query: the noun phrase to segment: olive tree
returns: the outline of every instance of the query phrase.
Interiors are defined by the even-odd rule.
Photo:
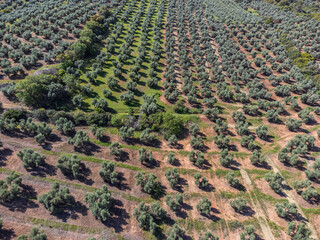
[[[99,220],[102,221],[106,221],[111,215],[110,210],[112,206],[113,202],[113,199],[110,192],[108,190],[106,186],[104,185],[101,190],[100,188],[95,192],[86,194],[84,200],[88,205],[89,203],[90,210],[94,217]]]

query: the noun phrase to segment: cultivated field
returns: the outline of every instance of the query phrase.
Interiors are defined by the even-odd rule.
[[[220,239],[311,240],[320,239],[320,117],[319,94],[320,27],[316,12],[318,5],[305,0],[306,14],[296,11],[300,3],[279,8],[282,4],[264,1],[202,0],[100,0],[30,1],[0,1],[0,239],[195,239],[199,240]]]

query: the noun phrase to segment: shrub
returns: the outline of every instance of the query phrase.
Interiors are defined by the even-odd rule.
[[[139,151],[139,161],[142,163],[150,163],[150,164],[154,162],[153,156],[152,155],[152,151],[150,150],[148,151],[144,148],[140,148]]]
[[[58,213],[62,212],[64,208],[66,208],[70,206],[74,206],[75,202],[75,201],[74,197],[70,194],[69,188],[65,187],[60,188],[60,184],[55,182],[52,187],[50,192],[46,194],[41,195],[38,199],[39,203],[43,204],[46,209],[53,213]]]
[[[120,156],[122,153],[122,148],[120,144],[118,143],[120,142],[113,142],[110,146],[109,148],[110,152],[111,155]]]
[[[302,198],[305,200],[311,202],[309,201],[315,200],[313,201],[318,201],[320,198],[320,196],[316,189],[311,186],[308,186],[301,194]]]
[[[140,141],[144,143],[148,143],[149,144],[153,142],[156,138],[155,134],[151,133],[151,129],[149,128],[145,128],[147,129],[143,130],[140,136]]]
[[[255,240],[256,238],[255,234],[255,230],[254,226],[250,225],[246,226],[245,225],[244,231],[240,233],[240,239],[243,240]]]
[[[178,240],[183,239],[184,233],[185,235],[185,230],[179,227],[179,225],[175,223],[172,228],[167,231],[167,239],[170,240]]]
[[[276,193],[280,193],[282,190],[282,183],[284,179],[283,179],[279,173],[274,173],[270,172],[265,175],[265,179],[269,184],[269,185]]]
[[[199,172],[197,172],[194,176],[196,185],[200,188],[206,188],[208,185],[208,179],[206,177],[202,177],[201,173]]]
[[[219,157],[220,162],[223,167],[230,167],[232,164],[234,160],[233,159],[233,154],[228,151],[227,149],[224,149],[220,151],[220,159]]]
[[[302,125],[302,121],[295,119],[291,118],[290,117],[286,123],[286,128],[287,126],[288,130],[293,131],[297,131]]]
[[[239,197],[235,199],[230,201],[230,205],[236,212],[241,213],[246,209],[246,205],[247,203],[245,199],[241,197]]]
[[[226,179],[228,183],[231,187],[237,188],[240,184],[239,180],[236,177],[235,179],[235,175],[234,172],[230,172],[226,175]]]
[[[88,205],[89,203],[90,210],[93,215],[97,219],[101,221],[105,221],[111,216],[110,209],[112,207],[113,199],[110,192],[108,190],[105,184],[102,188],[93,193],[87,193],[85,196],[84,200]]]
[[[32,228],[29,234],[30,235],[25,235],[25,234],[18,236],[17,240],[47,240],[47,238],[46,234],[42,231],[40,231],[36,228]]]
[[[102,168],[99,172],[99,174],[102,179],[107,182],[111,182],[109,183],[114,184],[118,181],[118,176],[119,174],[115,171],[114,170],[114,163],[112,162],[103,162],[102,164]]]
[[[171,135],[168,140],[169,145],[174,146],[177,144],[178,140],[176,136],[177,135]]]
[[[138,186],[140,185],[142,191],[147,193],[153,195],[159,190],[160,185],[158,181],[157,182],[157,178],[153,173],[149,173],[148,175],[144,172],[139,172],[135,175],[136,181],[136,185]]]
[[[259,151],[258,150],[254,150],[251,155],[250,158],[251,163],[254,165],[260,165],[260,166],[265,164],[266,162],[264,155]]]
[[[230,138],[227,136],[225,136],[221,134],[214,137],[214,142],[218,147],[220,149],[227,149],[228,147],[229,141],[230,143]]]
[[[275,210],[278,216],[282,218],[288,219],[293,217],[297,217],[298,216],[298,212],[296,204],[292,203],[285,202],[283,203],[276,203],[276,210]]]
[[[31,149],[26,149],[26,148],[22,150],[24,151],[19,151],[17,155],[23,162],[23,166],[26,170],[30,168],[34,168],[36,167],[43,166],[45,163],[45,156],[38,154],[40,153],[35,152]]]
[[[130,128],[126,126],[122,126],[119,131],[120,139],[123,140],[128,140],[129,138],[134,136],[134,130],[131,126]]]
[[[305,239],[307,240],[311,240],[310,235],[312,234],[311,230],[306,227],[306,223],[302,223],[298,224],[292,221],[288,223],[287,232],[287,234],[291,236],[293,240],[294,239],[301,240]]]
[[[305,124],[309,124],[310,123],[314,120],[314,118],[313,114],[309,114],[311,113],[311,110],[307,108],[306,108],[302,110],[298,113],[298,115],[302,120]]]
[[[73,145],[75,145],[77,147],[83,147],[87,146],[90,142],[90,140],[86,133],[81,130],[80,130],[78,131],[77,131],[75,135],[73,136],[75,137],[69,137],[68,140],[68,144]]]
[[[71,175],[75,178],[79,177],[80,173],[80,166],[81,162],[77,157],[77,156],[73,154],[72,157],[65,156],[61,156],[58,160],[57,168],[59,168],[64,175]]]
[[[169,164],[174,165],[176,162],[176,160],[174,152],[169,152],[168,157],[167,159]]]
[[[170,185],[172,188],[176,188],[178,184],[180,176],[180,175],[177,170],[176,168],[172,168],[174,169],[170,169],[166,171],[165,175],[170,184]]]
[[[138,207],[134,209],[134,213],[133,214],[136,219],[138,222],[139,227],[143,229],[144,230],[150,231],[152,234],[156,234],[156,232],[158,228],[158,226],[156,222],[162,222],[166,214],[166,211],[162,208],[160,207],[159,203],[155,202],[150,205],[147,205],[143,202],[141,202]]]
[[[191,141],[190,139],[190,144],[192,148],[197,149],[202,149],[204,147],[204,143],[202,138],[199,136],[195,136],[197,137],[192,137]]]
[[[189,159],[191,163],[192,162],[195,166],[202,168],[204,164],[204,156],[200,151],[194,152],[196,151],[192,150],[189,155]]]
[[[181,193],[179,193],[174,196],[176,197],[171,196],[167,196],[166,199],[166,203],[170,208],[171,210],[176,211],[180,209],[181,209],[181,207],[183,203],[183,197]]]
[[[1,180],[0,181],[0,201],[4,201],[3,202],[15,200],[21,193],[22,187],[21,188],[22,182],[22,180],[17,173],[13,172],[11,172],[8,176],[5,181]]]
[[[267,126],[263,125],[259,126],[256,130],[256,133],[259,138],[264,140],[267,139],[268,130]]]
[[[202,214],[209,215],[211,211],[211,203],[205,196],[197,205],[197,207],[196,205],[198,211]]]
[[[201,240],[219,240],[219,237],[214,235],[209,231],[206,231],[203,236],[202,234],[199,238]]]

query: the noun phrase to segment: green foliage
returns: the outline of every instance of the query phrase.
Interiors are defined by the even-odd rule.
[[[77,131],[75,135],[73,136],[75,137],[69,137],[68,140],[68,144],[73,145],[75,145],[77,147],[83,147],[87,146],[90,142],[90,140],[86,133],[81,130],[80,130],[78,131]]]
[[[75,178],[78,178],[80,175],[80,168],[81,162],[77,157],[77,156],[73,154],[71,157],[65,156],[61,156],[58,160],[57,168],[59,168],[64,175],[71,175]]]
[[[30,235],[25,235],[25,234],[18,236],[17,240],[47,240],[47,236],[46,235],[44,232],[45,231],[40,231],[36,228],[32,228],[29,234]]]
[[[219,237],[214,235],[209,231],[206,231],[203,235],[199,236],[199,239],[202,240],[219,240]]]
[[[176,160],[174,152],[169,152],[167,160],[169,164],[174,165],[176,162]]]
[[[307,124],[311,123],[314,119],[314,118],[313,114],[309,114],[311,113],[311,110],[307,108],[305,108],[301,110],[298,114],[298,115],[302,120],[305,124]]]
[[[294,189],[295,189],[297,193],[301,194],[302,190],[310,186],[313,183],[310,180],[306,179],[307,180],[295,181],[294,181],[292,185]]]
[[[240,213],[244,212],[245,208],[246,210],[246,205],[247,203],[245,199],[241,197],[239,197],[235,199],[230,201],[230,205],[236,212]]]
[[[232,164],[234,160],[233,158],[233,154],[231,153],[226,149],[222,149],[220,152],[220,159],[219,157],[220,162],[223,167],[230,167]]]
[[[317,202],[320,198],[320,196],[316,189],[314,187],[310,186],[308,186],[301,194],[302,198],[305,200],[310,202],[314,200],[315,201]]]
[[[192,137],[190,141],[190,144],[192,148],[197,149],[202,149],[204,147],[204,143],[202,138],[199,136],[195,136],[197,137]]]
[[[10,109],[4,113],[3,114],[2,116],[6,119],[15,119],[17,121],[21,120],[26,118],[26,112],[24,110],[18,109]]]
[[[244,231],[240,233],[240,239],[243,240],[253,240],[257,239],[255,233],[255,229],[253,225],[247,225],[249,226],[245,226]]]
[[[171,146],[175,146],[177,144],[178,140],[176,136],[175,135],[171,135],[168,140],[169,145]]]
[[[33,168],[37,167],[42,166],[45,164],[45,156],[38,154],[40,153],[35,152],[31,149],[26,149],[26,148],[22,150],[24,151],[19,151],[17,155],[23,162],[23,166],[27,171],[29,168]]]
[[[252,151],[258,148],[258,146],[253,142],[254,140],[254,136],[252,135],[248,135],[250,136],[242,136],[241,141],[240,143],[242,147],[246,147],[248,150]]]
[[[156,138],[155,134],[151,133],[151,129],[149,128],[145,128],[147,129],[143,130],[140,136],[140,141],[146,144],[149,144],[153,142]]]
[[[210,215],[211,209],[211,201],[209,201],[205,196],[197,205],[196,207],[197,209],[201,214]]]
[[[297,223],[292,221],[288,223],[287,232],[287,234],[291,236],[293,240],[311,240],[310,236],[311,236],[312,233],[310,229],[307,228],[306,223],[302,223],[298,224]]]
[[[12,171],[8,177],[7,177],[5,181],[1,180],[0,181],[0,201],[6,202],[7,201],[11,201],[17,198],[21,193],[22,189],[21,184],[22,186],[22,180],[17,173],[13,172]]]
[[[194,176],[196,185],[200,188],[202,188],[202,189],[207,187],[208,185],[208,179],[206,177],[202,177],[201,173],[199,172],[197,172]]]
[[[258,137],[264,140],[267,139],[268,130],[267,126],[263,125],[259,126],[256,130],[256,133]]]
[[[302,125],[302,121],[295,119],[291,118],[290,117],[286,123],[286,127],[291,131],[297,131]]]
[[[234,172],[230,172],[226,175],[226,179],[228,183],[231,187],[237,188],[240,184],[239,180],[236,177],[235,179],[235,175]]]
[[[39,203],[43,204],[46,209],[53,213],[58,213],[62,212],[65,208],[69,207],[73,207],[75,203],[75,199],[74,198],[70,193],[69,188],[65,187],[60,188],[60,184],[55,182],[52,187],[50,192],[46,194],[41,195],[38,199]]]
[[[45,136],[41,133],[40,133],[34,137],[36,141],[39,145],[41,145],[45,143]]]
[[[269,184],[270,187],[277,193],[281,193],[283,187],[283,183],[284,179],[282,177],[279,173],[274,173],[270,172],[265,175],[265,179]]]
[[[113,142],[110,146],[109,148],[110,152],[111,155],[120,156],[122,153],[122,149],[119,143],[120,142]]]
[[[155,235],[157,231],[158,227],[157,222],[162,222],[164,218],[166,215],[166,211],[162,208],[160,206],[158,202],[155,202],[150,205],[147,205],[143,202],[141,202],[138,207],[134,209],[134,213],[133,214],[136,219],[138,222],[139,227],[150,232]]]
[[[140,185],[142,191],[152,195],[155,195],[159,189],[160,185],[160,184],[158,181],[156,176],[152,173],[147,174],[144,172],[139,172],[135,175],[136,181],[136,185],[138,186]]]
[[[224,149],[228,148],[228,145],[230,141],[230,138],[227,136],[225,136],[221,134],[214,137],[214,142],[218,147],[220,149]]]
[[[283,203],[276,203],[276,210],[275,210],[278,216],[282,218],[288,219],[299,216],[298,215],[298,212],[296,204],[292,203],[285,202]]]
[[[176,168],[172,168],[174,169],[170,169],[166,171],[165,175],[170,184],[170,185],[173,189],[177,187],[179,181],[180,175],[177,170]]]
[[[27,105],[36,107],[57,106],[64,101],[68,99],[69,94],[67,90],[59,81],[58,77],[53,76],[51,75],[41,74],[39,75],[33,75],[27,76],[25,80],[20,81],[16,86],[17,94],[16,94],[20,101],[24,102]]]
[[[61,132],[63,134],[69,136],[74,133],[75,129],[75,127],[74,123],[70,120],[66,119],[68,118],[61,117],[55,122],[57,130]]]
[[[179,225],[175,223],[172,228],[167,231],[167,239],[170,240],[182,240],[185,233],[185,230],[179,227]]]
[[[142,163],[147,163],[152,164],[154,161],[154,159],[152,155],[152,151],[150,150],[148,151],[144,148],[140,148],[139,151],[139,161]]]
[[[119,130],[120,139],[123,140],[128,140],[129,138],[134,136],[134,129],[132,127],[122,126]]]
[[[183,197],[181,193],[179,193],[174,196],[176,197],[171,196],[167,196],[166,199],[166,203],[170,208],[173,211],[177,211],[181,209],[183,202]]]
[[[97,219],[101,221],[106,221],[111,216],[110,209],[112,207],[113,199],[110,192],[108,190],[105,184],[102,188],[93,193],[87,193],[85,196],[84,200],[88,205],[89,203],[90,210],[93,215]]]
[[[97,137],[97,139],[102,139],[103,137],[103,130],[102,128],[98,128],[98,125],[96,124],[92,124],[94,125],[90,126],[90,131],[91,131],[93,135]]]
[[[114,170],[114,163],[112,162],[103,162],[102,164],[102,168],[99,172],[99,174],[102,179],[107,182],[111,182],[109,183],[114,184],[118,181],[118,176],[119,174],[115,171]]]
[[[216,123],[213,127],[214,131],[218,134],[226,134],[227,130],[228,130],[228,126],[227,122],[224,121],[220,119],[218,119],[217,118]]]
[[[199,151],[195,152],[193,149],[189,154],[189,158],[190,162],[191,162],[196,166],[200,168],[202,168],[204,164],[205,160],[204,159],[204,155]]]
[[[181,117],[173,115],[169,113],[155,113],[157,114],[148,115],[146,114],[140,115],[139,122],[139,128],[142,130],[149,128],[153,130],[154,131],[159,131],[166,138],[164,139],[169,139],[172,135],[179,136],[181,135],[184,128],[184,121]]]
[[[251,155],[250,158],[251,163],[254,165],[256,165],[261,166],[266,164],[266,161],[264,155],[258,150],[254,150]]]

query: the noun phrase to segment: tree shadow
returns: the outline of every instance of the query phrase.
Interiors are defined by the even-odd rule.
[[[5,240],[10,240],[14,238],[15,236],[16,238],[16,234],[15,234],[13,229],[12,228],[10,229],[1,229],[0,232],[0,239]]]
[[[245,206],[244,209],[240,214],[243,214],[241,215],[252,217],[255,213],[255,211],[249,206]]]
[[[96,144],[95,144],[91,142],[90,141],[87,145],[79,147],[75,146],[74,145],[74,150],[78,152],[83,153],[88,156],[93,155],[94,152],[99,152],[101,149],[101,147]]]
[[[120,200],[116,199],[113,199],[112,206],[112,207],[110,210],[111,216],[108,220],[103,222],[104,225],[110,228],[113,228],[116,233],[122,232],[124,230],[124,226],[128,224],[128,221],[129,217],[130,217],[125,208],[122,207],[124,206],[123,204]]]
[[[126,183],[125,182],[126,178],[125,178],[123,173],[122,172],[118,172],[118,181],[115,183],[107,182],[109,185],[117,188],[120,190],[130,190],[129,185]]]
[[[124,162],[128,160],[130,160],[129,155],[129,153],[123,150],[120,151],[122,152],[118,155],[116,155],[114,159],[117,161]]]
[[[7,164],[1,161],[7,160],[7,157],[11,156],[13,154],[13,150],[6,148],[1,150],[0,151],[0,159],[1,163],[0,161],[0,166],[4,166]]]
[[[157,188],[156,189],[152,194],[151,197],[157,200],[158,200],[164,196],[166,195],[166,187],[165,187],[159,183]]]
[[[52,176],[54,176],[55,175],[57,170],[56,167],[47,163],[44,163],[44,165],[40,167],[36,167],[31,170],[28,169],[27,171],[32,171],[31,174],[31,175],[35,176],[46,177],[47,175]]]
[[[88,178],[91,174],[92,173],[90,169],[91,168],[86,167],[86,166],[82,161],[80,164],[80,176],[78,178],[79,181],[91,186],[94,182],[92,179],[88,179]]]
[[[200,189],[204,191],[209,192],[215,191],[215,188],[212,184],[208,183],[205,187],[201,187],[201,189],[199,186]]]
[[[88,209],[84,204],[79,201],[77,201],[72,205],[74,206],[70,206],[65,209],[62,210],[62,212],[54,213],[50,213],[55,216],[62,221],[65,222],[69,219],[74,219],[74,220],[79,218],[79,214],[86,216],[88,211]]]

